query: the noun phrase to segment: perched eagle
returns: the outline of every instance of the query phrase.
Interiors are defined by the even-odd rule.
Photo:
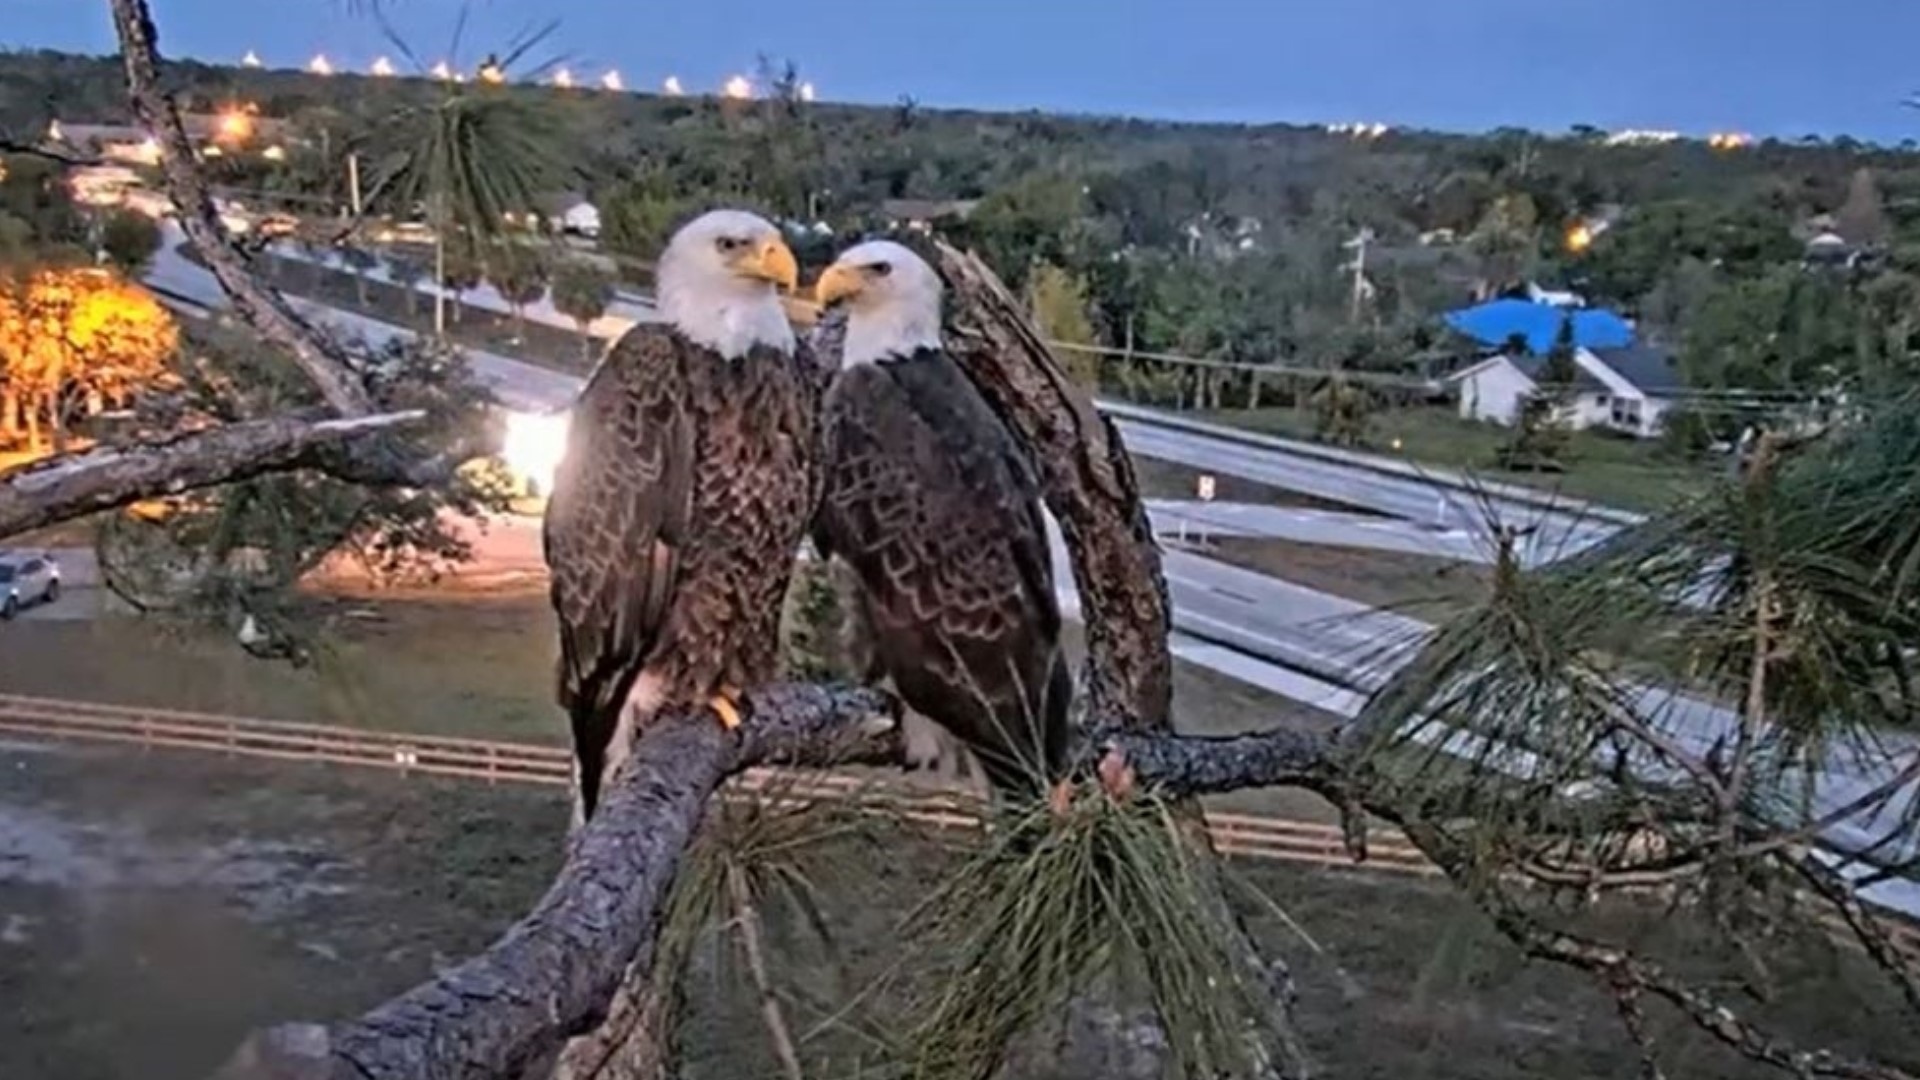
[[[827,393],[823,417],[832,454],[812,537],[822,554],[843,560],[858,578],[858,616],[871,627],[876,676],[888,676],[907,705],[943,726],[972,750],[991,784],[1001,791],[1036,791],[1060,768],[1066,748],[1071,679],[1059,642],[1060,619],[1037,480],[1016,441],[941,344],[941,280],[927,263],[900,244],[876,240],[848,249],[817,283],[821,305],[846,305],[839,368]]]
[[[775,289],[796,282],[796,259],[771,224],[749,213],[715,210],[676,232],[657,264],[657,302],[665,321],[632,327],[599,365],[576,403],[545,519],[544,542],[560,636],[558,698],[570,716],[578,768],[576,821],[591,816],[603,784],[626,756],[641,727],[663,708],[709,704],[728,728],[739,723],[738,695],[774,675],[778,658],[778,618],[795,557],[819,494],[817,439],[823,376],[797,344]]]

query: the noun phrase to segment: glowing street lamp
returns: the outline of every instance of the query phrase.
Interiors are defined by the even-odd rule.
[[[558,88],[565,89],[572,88],[575,84],[573,74],[566,68],[562,67],[556,71],[552,77],[552,85]]]
[[[1566,236],[1566,245],[1569,251],[1575,254],[1583,253],[1590,248],[1595,238],[1593,230],[1586,223],[1579,223],[1570,228]]]
[[[453,81],[455,77],[449,63],[443,60],[435,64],[430,73],[432,77],[441,81]]]
[[[331,62],[322,54],[317,54],[308,64],[307,69],[310,74],[321,76],[329,76],[334,74],[335,70]]]
[[[483,83],[489,85],[500,85],[506,83],[506,73],[500,64],[490,58],[479,67],[477,74],[479,80]]]
[[[723,96],[730,99],[739,100],[750,99],[753,95],[753,85],[745,76],[737,75],[728,79],[723,86],[722,91]]]
[[[605,90],[617,92],[624,90],[624,83],[620,74],[617,70],[610,70],[601,77],[600,84]]]
[[[816,89],[813,83],[809,81],[801,83],[798,89],[799,97],[801,101],[810,103],[816,100]]]
[[[382,56],[376,59],[371,66],[370,73],[377,77],[392,77],[397,73],[394,65],[389,58]]]
[[[257,69],[264,67],[263,61],[254,51],[249,50],[241,60],[241,64],[242,68]]]
[[[262,152],[262,155],[265,160],[278,163],[284,161],[286,157],[286,152],[284,147],[277,145],[266,147]]]
[[[668,96],[680,96],[684,94],[683,86],[677,76],[670,75],[665,78],[662,85],[663,93]]]
[[[500,456],[509,471],[534,491],[542,493],[549,491],[565,450],[569,416],[566,412],[542,414],[511,412],[506,417],[506,429]]]

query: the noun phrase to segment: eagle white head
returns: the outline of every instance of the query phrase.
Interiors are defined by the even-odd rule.
[[[921,349],[940,349],[942,281],[932,267],[907,247],[889,240],[864,242],[844,251],[815,284],[816,298],[823,306],[843,302],[848,306],[842,364],[848,366],[909,357]]]
[[[766,345],[791,354],[796,342],[776,289],[793,289],[798,279],[797,261],[775,226],[757,215],[737,210],[715,210],[695,218],[676,232],[658,261],[656,276],[657,304],[664,318],[687,338],[730,359],[740,358],[756,345]]]

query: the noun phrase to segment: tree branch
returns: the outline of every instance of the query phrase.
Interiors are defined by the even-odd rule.
[[[1070,548],[1087,637],[1088,714],[1145,730],[1166,730],[1171,710],[1172,663],[1167,641],[1172,629],[1170,605],[1159,555],[1128,456],[1113,423],[1095,410],[1088,392],[1073,384],[997,277],[978,257],[936,241],[934,262],[957,298],[947,335],[951,352],[1029,452],[1042,481],[1046,499]]]
[[[525,1069],[558,1053],[566,1039],[600,1022],[623,976],[644,977],[651,969],[655,936],[669,888],[710,796],[728,775],[761,764],[822,765],[905,752],[891,701],[875,691],[789,684],[764,689],[749,695],[750,719],[736,734],[726,733],[705,713],[669,715],[645,732],[593,820],[572,839],[565,864],[542,901],[487,951],[353,1020],[326,1028],[303,1023],[270,1029],[248,1040],[220,1075],[231,1080],[482,1080],[520,1076]]]
[[[280,295],[261,286],[254,278],[243,255],[228,236],[196,163],[196,155],[172,98],[160,87],[157,34],[147,0],[109,0],[120,45],[133,110],[160,146],[162,169],[182,226],[233,303],[234,311],[266,340],[286,350],[317,387],[330,408],[345,416],[372,412],[372,401],[347,356],[312,332]]]
[[[356,442],[378,442],[390,429],[422,419],[425,413],[410,411],[345,419],[323,420],[291,416],[229,424],[159,440],[123,446],[105,446],[74,454],[64,455],[0,474],[0,537],[161,495],[174,494],[299,468],[343,469],[351,464],[356,477],[373,477],[379,464],[353,448]],[[389,483],[405,474],[389,473]]]

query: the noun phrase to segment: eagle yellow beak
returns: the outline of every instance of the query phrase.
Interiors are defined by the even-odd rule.
[[[754,250],[739,257],[734,264],[735,272],[745,277],[773,283],[788,291],[795,289],[798,281],[798,263],[790,248],[780,239],[776,237],[767,240]]]
[[[825,269],[815,286],[815,301],[825,308],[840,300],[857,295],[864,289],[866,282],[865,276],[857,268],[837,263]]]

